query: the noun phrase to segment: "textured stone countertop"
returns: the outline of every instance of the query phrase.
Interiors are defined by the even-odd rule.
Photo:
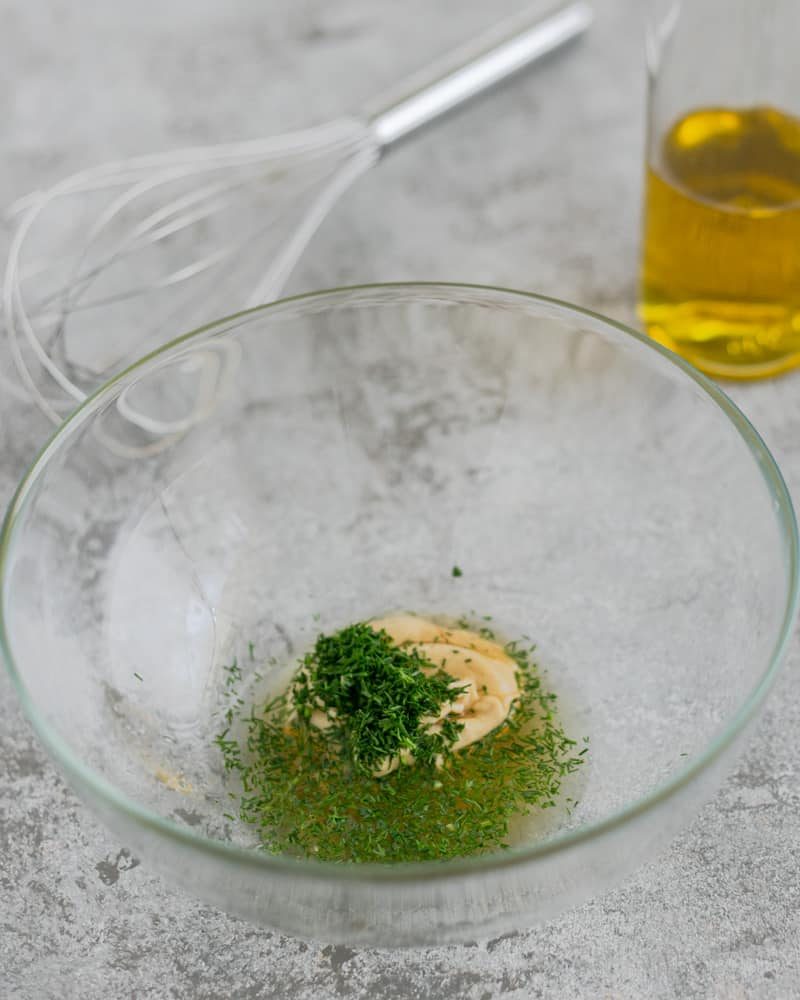
[[[0,671],[0,999],[186,998],[471,998],[786,998],[800,996],[800,654],[796,645],[745,754],[720,792],[671,848],[617,889],[544,927],[464,946],[398,954],[303,943],[241,923],[165,884],[98,823],[66,787],[23,718],[6,676]],[[0,0],[0,204],[85,165],[123,154],[276,132],[333,117],[361,102],[519,4],[512,1],[344,0],[175,0],[126,3]],[[633,322],[640,190],[644,85],[640,0],[597,0],[599,19],[585,43],[405,147],[353,187],[328,219],[292,280],[294,290],[368,280],[415,278],[469,280],[540,290]],[[796,496],[800,482],[800,372],[780,379],[730,390],[772,447]],[[0,500],[4,501],[47,430],[45,419],[7,398],[0,400]]]

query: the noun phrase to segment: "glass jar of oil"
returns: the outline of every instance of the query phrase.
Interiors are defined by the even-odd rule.
[[[649,91],[647,164],[640,299],[640,315],[650,335],[712,375],[737,378],[758,378],[800,365],[800,119],[791,110],[800,108],[800,67],[793,53],[800,31],[796,0],[694,0],[653,0],[648,41]]]

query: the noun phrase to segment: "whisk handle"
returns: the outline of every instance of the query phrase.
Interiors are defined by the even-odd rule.
[[[581,34],[587,29],[593,18],[592,6],[581,0],[544,5],[539,3],[535,11],[502,23],[491,32],[470,45],[453,53],[431,80],[430,74],[424,82],[418,79],[409,80],[401,95],[380,110],[367,114],[370,130],[382,153],[428,124],[495,86]]]

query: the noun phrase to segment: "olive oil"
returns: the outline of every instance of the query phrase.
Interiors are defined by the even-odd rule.
[[[800,364],[800,120],[769,106],[745,109],[707,108],[692,111],[670,128],[647,174],[640,314],[649,334],[708,373],[735,378],[751,378],[769,375]]]

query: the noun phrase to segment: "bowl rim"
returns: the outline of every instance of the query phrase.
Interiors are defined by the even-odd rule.
[[[686,361],[643,333],[592,310],[549,296],[494,285],[443,281],[404,281],[367,283],[326,288],[289,296],[217,319],[171,340],[129,365],[98,388],[59,425],[38,452],[17,487],[7,509],[0,532],[0,649],[23,709],[44,746],[71,779],[138,826],[205,854],[258,871],[331,882],[401,884],[491,873],[503,869],[525,866],[607,835],[651,811],[698,778],[732,744],[762,704],[778,672],[792,634],[800,594],[798,526],[790,494],[774,457],[748,418],[718,385]],[[17,520],[35,483],[50,460],[82,425],[132,374],[184,344],[221,332],[233,321],[274,311],[289,305],[328,297],[341,299],[377,291],[409,293],[415,290],[429,295],[436,290],[455,301],[458,292],[482,292],[533,303],[616,330],[656,353],[700,388],[730,422],[748,448],[773,498],[777,521],[786,543],[788,584],[785,608],[768,663],[748,696],[704,750],[647,793],[601,819],[556,835],[540,844],[508,848],[500,852],[441,861],[407,862],[398,864],[325,862],[270,854],[205,837],[143,807],[91,768],[51,729],[31,698],[15,661],[7,625],[7,573]]]

